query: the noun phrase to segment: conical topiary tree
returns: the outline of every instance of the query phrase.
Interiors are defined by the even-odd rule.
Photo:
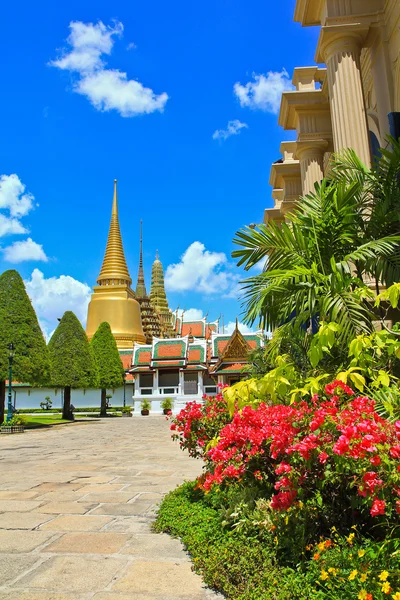
[[[124,370],[114,337],[112,334],[110,326],[107,322],[103,322],[99,326],[90,343],[92,349],[98,372],[98,385],[101,389],[101,403],[100,416],[105,417],[106,413],[107,397],[106,399],[107,388],[117,388],[123,385],[124,375]]]
[[[71,406],[71,389],[94,387],[97,385],[97,371],[91,348],[85,332],[81,324],[73,312],[67,311],[63,316],[48,345],[49,351],[51,371],[51,384],[56,387],[64,388],[63,419],[72,419]]]
[[[5,382],[8,377],[9,351],[9,344],[14,343],[13,379],[33,385],[48,385],[50,373],[48,353],[46,343],[35,312],[27,293],[22,278],[16,270],[9,270],[0,275],[0,424],[4,419]]]

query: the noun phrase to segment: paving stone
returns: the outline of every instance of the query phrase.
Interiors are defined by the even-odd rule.
[[[192,593],[201,593],[203,589],[201,578],[197,576],[192,572],[190,564],[176,564],[167,562],[163,563],[152,561],[138,562],[132,564],[116,583],[112,587],[113,591],[120,591],[136,593],[159,594],[169,594],[173,591],[176,598],[181,598],[189,595]]]
[[[45,524],[39,529],[44,530],[72,532],[75,531],[98,531],[101,529],[111,521],[112,521],[112,517],[102,516],[76,515],[62,515]]]
[[[39,592],[35,592],[20,590],[12,592],[2,594],[0,591],[0,600],[86,600],[87,595],[84,596],[80,594],[79,595],[73,594],[67,594],[55,592],[46,592],[42,590]]]
[[[128,541],[130,536],[122,533],[105,532],[95,533],[67,533],[53,543],[43,549],[43,552],[72,553],[105,554],[113,554],[119,551],[122,547]]]
[[[40,507],[40,512],[46,513],[63,514],[84,514],[95,507],[96,503],[85,504],[81,503],[73,502],[51,502]]]
[[[122,503],[127,502],[133,498],[135,494],[128,492],[109,492],[89,493],[84,496],[81,500],[83,502],[106,503]]]
[[[104,590],[112,581],[120,570],[126,565],[126,561],[116,558],[112,558],[104,556],[92,557],[64,555],[51,558],[41,565],[31,573],[19,580],[18,583],[19,587],[42,589],[48,591],[55,591],[62,592],[66,591],[85,592],[94,592]]]
[[[21,555],[5,554],[0,556],[0,581],[2,586],[13,580],[32,568],[35,564],[39,562],[40,556],[38,555],[31,555],[25,554]]]
[[[7,499],[16,500],[28,500],[33,498],[38,495],[38,493],[33,491],[12,491],[8,490],[4,491],[0,491],[0,500],[9,500]]]
[[[29,512],[25,513],[19,512],[9,512],[0,514],[0,529],[6,529],[15,530],[26,529],[31,530],[52,519],[56,516],[52,514],[44,514],[36,512]]]
[[[37,493],[44,494],[48,492],[59,491],[76,491],[84,486],[83,484],[78,482],[67,482],[69,483],[61,482],[47,482],[37,486],[32,489],[37,491]]]
[[[157,534],[149,533],[147,534],[138,534],[131,536],[127,545],[123,550],[123,554],[133,555],[137,557],[145,558],[150,557],[154,560],[156,559],[172,561],[178,561],[187,560],[187,554],[183,549],[182,545],[179,541],[166,534]]]
[[[106,483],[108,484],[102,483],[104,484],[94,484],[86,485],[80,488],[80,492],[83,494],[95,493],[108,492],[117,492],[121,491],[123,487],[126,487],[126,484],[118,483]]]
[[[140,522],[139,517],[133,516],[131,517],[117,517],[107,525],[106,524],[105,530],[114,532],[135,533],[137,534],[142,533],[150,533],[150,528],[149,521],[147,518]]]
[[[30,511],[40,506],[40,502],[38,502],[27,500],[0,500],[0,512],[25,512]]]
[[[8,530],[2,529],[0,532],[0,553],[27,553],[42,545],[54,536],[54,533],[48,533],[39,531],[19,530]]]
[[[130,504],[119,504],[115,503],[111,504],[102,504],[97,508],[90,513],[93,515],[130,516],[138,515],[137,516],[146,514],[152,508],[153,504],[146,502],[142,502],[138,501]]]

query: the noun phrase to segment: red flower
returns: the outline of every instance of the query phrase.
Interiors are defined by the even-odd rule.
[[[325,464],[330,456],[325,452],[324,451],[320,453],[318,458],[321,464]]]
[[[400,459],[400,444],[398,444],[391,448],[390,448],[389,452],[392,458],[399,459]]]
[[[369,459],[369,462],[375,466],[379,466],[381,464],[381,460],[379,456],[377,454]]]
[[[370,514],[374,517],[380,515],[384,515],[385,513],[386,502],[384,500],[374,499],[370,512]]]

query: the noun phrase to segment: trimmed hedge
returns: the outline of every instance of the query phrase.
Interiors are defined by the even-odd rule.
[[[181,539],[192,557],[195,570],[200,573],[208,586],[223,593],[228,598],[235,600],[309,600],[320,597],[303,575],[291,569],[279,566],[276,562],[270,548],[259,540],[224,528],[221,522],[220,512],[205,503],[203,493],[195,490],[195,482],[185,484],[166,495],[161,504],[154,527],[155,531],[168,533]]]
[[[28,407],[23,409],[17,409],[18,413],[23,414],[27,413],[30,414],[40,413],[41,414],[61,413],[62,409],[53,408],[48,410],[44,409],[36,408],[29,409]],[[95,411],[100,411],[100,407],[86,407],[81,408],[75,408],[74,411],[76,413],[80,413],[84,412],[91,413]],[[123,408],[121,405],[116,407],[111,407],[107,409],[107,412],[121,412]]]

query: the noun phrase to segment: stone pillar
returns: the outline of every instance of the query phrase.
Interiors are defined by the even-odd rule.
[[[314,186],[316,182],[321,182],[324,176],[324,168],[323,164],[324,160],[324,152],[328,142],[322,142],[321,144],[305,143],[298,142],[298,145],[296,154],[300,162],[302,189],[303,196],[315,191],[314,190]]]
[[[179,373],[179,382],[178,395],[183,395],[184,393],[184,374],[183,370],[180,370]]]
[[[200,371],[198,373],[198,394],[202,396],[203,396],[204,392],[204,388],[203,373],[204,372]]]
[[[153,376],[153,395],[159,395],[159,384],[158,369],[156,369]]]
[[[371,162],[370,150],[360,68],[361,36],[355,32],[352,36],[351,31],[343,27],[344,31],[330,35],[324,35],[324,43],[321,49],[323,58],[327,65],[327,73],[331,111],[334,146],[335,153],[347,148],[352,148],[365,165],[370,166]]]

